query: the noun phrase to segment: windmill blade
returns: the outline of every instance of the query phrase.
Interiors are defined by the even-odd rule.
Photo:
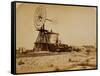
[[[53,22],[53,20],[49,19],[45,19],[48,21]]]
[[[46,18],[46,20],[54,24],[57,24],[58,23],[56,19],[50,19]]]
[[[35,29],[40,29],[42,27],[46,20],[46,8],[44,6],[40,6],[35,10],[34,15],[34,26],[37,28]]]

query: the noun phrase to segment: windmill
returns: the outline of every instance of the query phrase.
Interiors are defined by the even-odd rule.
[[[34,44],[34,46],[33,50],[36,51],[40,51],[45,50],[46,51],[50,51],[50,42],[51,44],[50,40],[51,34],[54,34],[59,35],[56,33],[52,32],[52,30],[50,31],[45,29],[45,25],[46,21],[54,22],[52,20],[48,19],[47,20],[46,13],[46,8],[42,6],[40,6],[35,10],[34,17],[34,25],[37,31],[38,31],[38,35]]]

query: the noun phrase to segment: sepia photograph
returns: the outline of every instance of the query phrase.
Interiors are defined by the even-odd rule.
[[[97,69],[97,37],[97,32],[96,34],[97,28],[97,20],[96,22],[97,16],[97,7],[95,6],[68,5],[66,4],[58,4],[40,3],[36,3],[20,2],[16,2],[16,73],[33,73],[52,72],[70,71],[79,70],[90,70]]]

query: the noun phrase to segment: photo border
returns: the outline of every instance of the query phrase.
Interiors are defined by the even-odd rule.
[[[11,73],[16,75],[23,74],[32,74],[47,73],[62,72],[67,72],[71,71],[69,72],[76,71],[81,71],[94,70],[98,70],[98,6],[86,5],[81,5],[71,4],[67,4],[53,3],[38,2],[34,2],[22,1],[15,1],[11,2]],[[16,73],[16,3],[25,3],[36,4],[40,4],[55,5],[67,6],[71,6],[86,7],[95,7],[96,9],[96,68],[94,69],[82,69],[76,70],[78,69],[74,70],[70,70],[56,71],[52,71],[38,72],[34,72],[20,73]]]

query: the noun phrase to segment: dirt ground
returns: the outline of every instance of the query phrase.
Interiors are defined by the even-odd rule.
[[[57,71],[74,70],[89,69],[95,69],[96,67],[96,49],[94,49],[90,50],[89,52],[87,52],[84,50],[83,50],[79,52],[74,51],[68,52],[56,53],[58,54],[52,55],[37,56],[33,57],[35,56],[23,57],[16,57],[16,72],[19,73],[23,73],[38,72],[42,72]]]

